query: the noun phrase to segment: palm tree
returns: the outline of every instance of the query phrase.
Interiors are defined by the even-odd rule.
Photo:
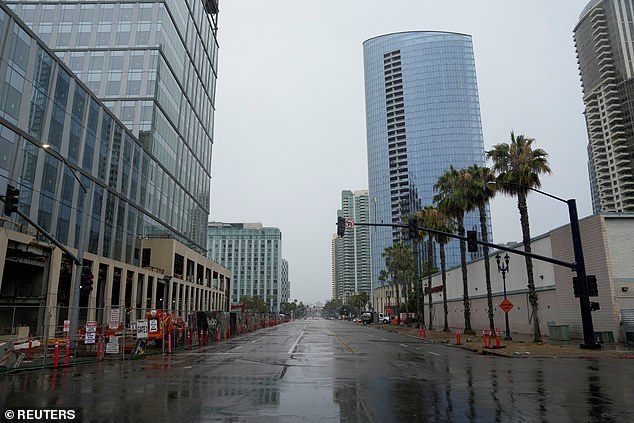
[[[535,140],[521,135],[516,136],[512,130],[510,144],[503,143],[496,145],[486,153],[493,163],[492,169],[497,175],[497,187],[504,193],[517,197],[522,231],[522,240],[525,252],[531,252],[531,241],[528,212],[526,199],[529,190],[538,188],[542,185],[539,176],[543,174],[551,174],[547,159],[548,155],[543,149],[533,149],[532,145]],[[538,297],[535,289],[533,271],[532,258],[525,256],[528,282],[529,299],[532,309],[532,317],[534,325],[534,342],[541,342],[542,338],[538,314]]]
[[[439,208],[427,207],[421,221],[424,227],[447,233],[451,233],[455,232],[455,228],[452,222],[452,219],[448,218]],[[443,300],[444,322],[443,331],[449,332],[448,321],[448,311],[446,285],[446,264],[445,245],[449,242],[450,238],[446,235],[437,233],[433,235],[434,240],[439,244],[439,251],[443,292]],[[430,300],[430,309],[431,307],[431,298]]]
[[[496,194],[495,175],[492,170],[486,167],[480,167],[476,164],[466,169],[464,174],[466,194],[469,198],[472,205],[478,209],[482,241],[488,242],[488,235],[486,207],[488,203]],[[489,247],[484,244],[483,249],[487,295],[489,325],[491,331],[495,331],[494,315],[491,285],[491,276],[489,258]]]
[[[458,235],[464,238],[465,233],[464,222],[464,217],[465,211],[472,208],[468,198],[465,194],[463,179],[464,170],[459,171],[450,165],[450,169],[440,176],[433,189],[438,193],[433,197],[435,201],[444,214],[455,219],[458,227]],[[463,285],[463,302],[464,312],[465,334],[475,334],[471,326],[470,311],[466,257],[466,246],[464,240],[460,240],[460,249],[462,273]]]
[[[411,249],[403,242],[398,242],[386,248],[382,254],[385,260],[386,267],[387,271],[391,276],[390,284],[395,286],[396,290],[396,298],[397,304],[400,308],[400,288],[404,289],[411,279],[414,272],[414,266]],[[397,320],[400,324],[400,317],[397,317]]]
[[[436,236],[430,232],[427,235],[427,258],[426,265],[422,274],[426,274],[428,278],[429,312],[429,322],[428,327],[431,331],[433,328],[433,316],[432,299],[431,284],[432,286],[433,242]],[[434,229],[434,218],[433,214],[436,209],[431,206],[427,206],[422,210],[415,213],[415,218],[418,223],[418,225],[427,228]],[[424,297],[421,296],[421,300],[424,302]],[[421,279],[421,285],[422,283],[422,277]]]

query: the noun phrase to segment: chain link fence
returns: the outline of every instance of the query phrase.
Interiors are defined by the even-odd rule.
[[[56,368],[84,362],[135,359],[147,355],[176,353],[194,348],[201,348],[237,336],[281,323],[284,319],[276,314],[242,312],[199,311],[189,312],[149,309],[132,310],[122,307],[96,308],[80,308],[76,333],[71,333],[70,311],[68,307],[17,306],[0,306],[0,373],[33,368]]]

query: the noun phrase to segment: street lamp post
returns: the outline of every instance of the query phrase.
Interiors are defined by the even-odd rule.
[[[63,156],[48,144],[42,144],[43,149],[62,161],[69,169],[79,184],[84,194],[82,213],[82,220],[79,229],[77,248],[77,258],[76,262],[74,280],[70,319],[70,335],[71,341],[76,341],[79,315],[79,302],[81,293],[80,289],[84,259],[85,231],[87,224],[89,201],[88,189],[82,182],[74,169]]]
[[[580,230],[578,214],[575,199],[564,199],[537,189],[525,185],[513,183],[501,183],[501,185],[509,185],[518,186],[541,194],[567,204],[568,208],[572,240],[574,255],[575,259],[574,266],[579,283],[579,296],[584,343],[579,345],[582,349],[597,349],[602,347],[595,339],[592,319],[584,258]]]
[[[504,257],[504,264],[501,262],[501,258],[499,254],[496,255],[496,259],[498,270],[502,275],[503,282],[504,300],[508,299],[507,298],[506,281],[506,274],[509,269],[509,261],[510,259],[507,252]],[[505,340],[509,341],[512,340],[510,333],[509,321],[508,312],[505,312],[505,323],[506,327]]]

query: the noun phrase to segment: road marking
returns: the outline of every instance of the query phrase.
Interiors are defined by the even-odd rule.
[[[348,345],[337,335],[335,333],[335,336],[350,353],[355,354],[355,351]]]
[[[405,344],[398,344],[401,345],[403,347],[407,347],[407,345]]]
[[[292,354],[297,346],[300,340],[303,336],[304,335],[304,331],[302,328],[302,330],[292,346],[288,352],[288,354]]]
[[[440,354],[435,352],[431,352],[430,350],[429,354],[436,355],[436,356],[440,356]]]

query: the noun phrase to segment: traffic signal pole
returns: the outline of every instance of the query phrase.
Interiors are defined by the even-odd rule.
[[[511,248],[506,246],[475,240],[478,245],[483,245],[511,253],[529,257],[571,269],[577,273],[579,284],[580,303],[582,326],[584,343],[579,346],[584,349],[596,349],[602,346],[595,341],[589,296],[589,292],[580,232],[576,203],[575,199],[563,200],[546,193],[545,194],[567,203],[569,211],[573,249],[575,258],[575,262],[571,263],[549,257]],[[468,242],[474,242],[473,238],[466,237],[429,228],[421,227],[417,227],[416,230],[434,234],[438,234]],[[368,223],[355,223],[355,225],[361,226],[394,227],[404,228],[411,232],[413,229],[412,225]]]

